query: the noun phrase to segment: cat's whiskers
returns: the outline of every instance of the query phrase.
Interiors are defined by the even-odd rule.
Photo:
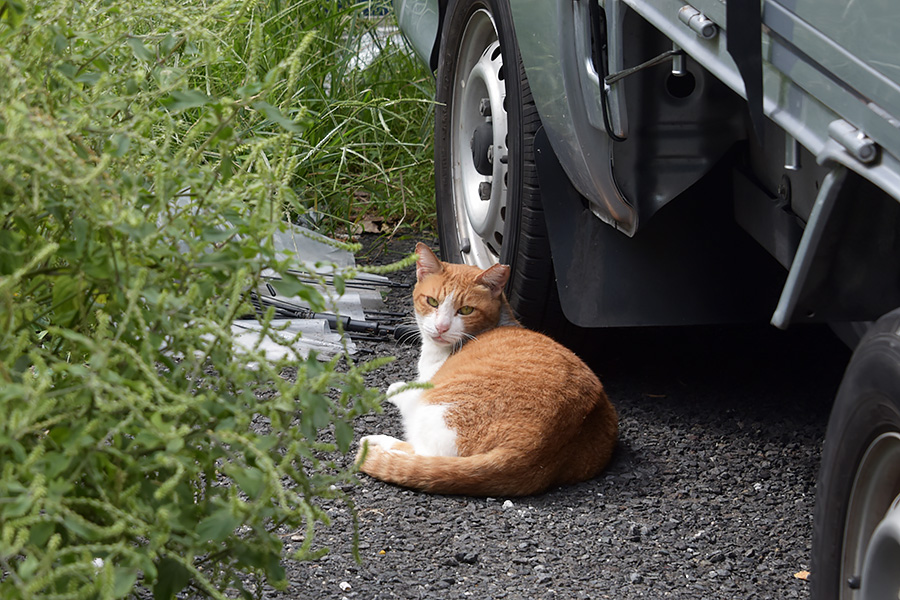
[[[397,326],[399,333],[394,336],[397,342],[405,344],[421,338],[421,334],[419,330],[419,325],[414,316],[408,316],[403,318]]]
[[[453,353],[457,352],[468,342],[477,340],[477,335],[466,332],[461,332],[460,335],[461,339],[457,340],[453,345]]]
[[[413,330],[401,332],[397,339],[398,342],[403,344],[410,343],[419,338],[420,336],[418,332]]]

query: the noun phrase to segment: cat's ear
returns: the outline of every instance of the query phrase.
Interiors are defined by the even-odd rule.
[[[510,267],[502,264],[496,264],[479,274],[475,279],[475,283],[483,285],[489,289],[493,297],[497,297],[502,293],[510,275]]]
[[[443,272],[443,265],[429,247],[419,241],[416,246],[416,253],[418,257],[416,263],[416,270],[417,280],[420,281],[427,275],[432,274],[437,274]]]

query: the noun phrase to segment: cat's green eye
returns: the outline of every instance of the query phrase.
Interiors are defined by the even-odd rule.
[[[430,306],[435,307],[435,308],[439,306],[439,301],[436,299],[432,297],[426,297],[426,301]]]
[[[474,310],[474,308],[470,306],[462,306],[458,311],[458,313],[465,316],[466,315],[470,315]]]

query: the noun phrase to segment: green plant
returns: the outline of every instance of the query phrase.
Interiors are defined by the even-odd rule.
[[[302,190],[304,204],[327,216],[327,227],[334,229],[354,222],[370,213],[392,222],[416,227],[429,226],[434,223],[433,182],[433,116],[434,78],[407,47],[399,34],[385,31],[385,19],[374,19],[364,16],[384,5],[369,3],[365,12],[352,4],[339,11],[322,2],[314,8],[324,26],[320,34],[321,54],[308,68],[308,85],[301,86],[295,97],[308,111],[311,121],[307,136],[310,151],[315,151],[308,169],[298,176],[297,187]],[[363,55],[373,55],[364,69],[360,64],[361,48]]]
[[[277,258],[271,240],[285,213],[303,214],[318,185],[321,145],[313,132],[333,103],[350,105],[361,99],[321,98],[308,109],[303,90],[326,87],[314,78],[331,18],[354,19],[358,9],[315,0],[288,3],[241,0],[159,2],[152,0],[70,2],[62,0],[0,2],[0,308],[0,598],[120,598],[137,587],[151,589],[155,598],[171,598],[187,585],[201,595],[222,598],[229,587],[249,596],[246,580],[285,585],[279,532],[300,529],[306,533],[298,559],[314,556],[313,526],[328,519],[318,501],[342,495],[334,484],[352,476],[328,457],[348,451],[353,435],[349,419],[377,407],[381,394],[364,386],[363,375],[384,361],[359,364],[346,355],[325,363],[316,358],[270,363],[256,351],[236,352],[229,325],[236,316],[252,310],[247,299],[267,268],[282,275],[281,292],[302,295],[318,311],[328,304],[320,292],[286,273],[290,260]],[[359,106],[379,123],[393,102],[371,93]],[[344,144],[369,157],[351,122],[343,130]],[[342,173],[330,181],[337,193],[352,193],[357,178]],[[399,143],[396,156],[415,156],[408,145]],[[281,377],[286,367],[296,368],[296,377]],[[261,317],[269,329],[271,312]]]
[[[289,71],[287,84],[278,88],[278,100],[296,108],[302,106],[306,128],[294,151],[305,168],[294,171],[288,185],[296,192],[302,208],[309,211],[308,217],[331,233],[370,214],[415,227],[431,225],[434,219],[432,142],[434,78],[406,46],[401,36],[388,30],[393,21],[387,0],[352,2],[297,0],[292,5],[279,2],[258,3],[259,19],[249,28],[247,48],[238,50],[240,66],[262,77],[281,61],[291,61],[299,39],[309,49],[303,62]],[[239,89],[245,82],[235,77],[235,67],[222,60],[209,71],[209,81],[221,90]]]

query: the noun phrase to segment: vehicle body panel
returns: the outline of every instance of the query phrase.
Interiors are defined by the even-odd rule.
[[[717,114],[715,105],[689,106],[658,92],[664,80],[639,81],[626,79],[609,86],[609,125],[622,141],[615,142],[608,133],[602,113],[602,75],[629,67],[672,47],[632,47],[624,43],[643,23],[630,19],[623,1],[607,2],[608,65],[598,73],[596,60],[592,60],[592,19],[587,2],[545,2],[541,0],[511,0],[510,5],[515,20],[520,52],[537,106],[551,144],[571,182],[588,201],[594,215],[628,236],[633,236],[654,213],[704,175],[735,138],[733,116]],[[642,113],[627,110],[637,96],[653,98],[655,102]],[[710,118],[695,122],[696,113]],[[648,143],[648,130],[653,130],[654,139]],[[707,85],[719,85],[710,79]]]
[[[415,52],[425,65],[430,63],[433,48],[439,32],[439,4],[437,0],[394,0],[393,5],[398,24]]]
[[[856,91],[891,115],[900,115],[900,59],[896,35],[900,27],[900,13],[894,0],[858,0],[854,2],[843,0],[771,0],[766,3],[767,25],[777,34],[788,39],[813,62],[824,67],[832,79]]]
[[[513,0],[510,6],[516,25],[517,40],[534,99],[550,141],[572,183],[590,202],[596,216],[631,235],[636,229],[636,216],[634,210],[616,186],[612,176],[611,140],[603,128],[600,112],[599,77],[590,60],[589,40],[590,30],[585,9],[587,3],[569,2],[544,2],[540,0]]]
[[[821,187],[828,175],[840,168],[871,183],[875,191],[900,201],[900,39],[895,37],[900,13],[890,0],[761,0],[762,112],[766,116],[765,139],[754,139],[746,110],[744,81],[728,49],[727,4],[720,0],[696,0],[691,4],[716,25],[715,35],[705,39],[678,17],[685,0],[599,0],[607,19],[599,31],[588,1],[509,0],[521,56],[548,141],[566,176],[594,216],[629,237],[638,237],[656,213],[702,178],[737,143],[750,148],[752,174],[736,172],[732,198],[736,220],[790,272],[772,319],[780,328],[816,313],[812,306],[850,274],[846,257],[870,251],[865,235],[888,228],[874,217],[841,228],[816,211],[835,203],[858,202],[863,215],[886,210],[883,203],[867,198],[822,197]],[[430,58],[440,24],[438,0],[394,0],[401,26],[422,59]],[[607,86],[602,76],[640,63],[674,47],[684,50],[686,70],[696,78],[696,92],[683,99],[668,97],[666,87],[673,78],[668,64],[647,68]],[[872,267],[863,259],[869,283],[853,289],[853,293],[872,292],[879,277],[891,281],[900,268],[887,247]],[[608,261],[629,262],[619,253],[616,257],[599,255],[580,271],[578,277],[630,276]],[[608,312],[619,303],[597,306],[582,295],[574,301],[593,305],[574,321],[584,326],[621,322]],[[872,318],[860,302],[841,302],[840,307],[815,317],[846,321]],[[571,267],[557,262],[557,255],[571,256],[572,235],[550,234],[557,273]],[[566,210],[551,197],[544,196],[545,211]],[[883,294],[889,303],[900,298],[900,283]],[[599,63],[595,43],[602,36],[607,50]],[[794,183],[794,192],[778,198],[784,180]],[[608,115],[602,114],[602,89],[608,93]],[[668,322],[684,322],[675,307]],[[836,215],[851,215],[847,208],[838,206]],[[620,324],[642,324],[639,316]],[[645,323],[663,324],[667,320],[653,318]]]
[[[823,9],[820,2],[805,2],[795,15],[777,2],[766,0],[763,4],[763,32],[764,112],[822,162],[834,159],[870,180],[893,184],[884,189],[899,199],[896,178],[876,165],[864,165],[830,143],[829,124],[842,118],[877,142],[891,154],[887,159],[889,170],[895,172],[896,156],[900,155],[900,124],[893,115],[900,115],[900,110],[890,113],[884,108],[892,103],[898,90],[896,80],[876,76],[874,69],[859,69],[864,62],[836,44],[822,44],[823,32],[816,30],[796,16],[801,13],[804,17]],[[636,11],[738,94],[746,98],[741,77],[726,48],[727,31],[712,40],[703,40],[678,21],[677,12],[685,4],[680,0],[624,0]],[[716,0],[693,2],[721,27],[724,23],[724,4]],[[900,43],[894,37],[893,56],[885,51],[869,55],[869,61],[882,62],[887,55],[896,63],[900,52]],[[853,15],[863,13],[871,7],[883,11],[883,1],[853,2]],[[857,74],[851,80],[862,84],[878,83],[862,90],[852,88],[849,81],[839,80],[836,72]],[[832,10],[846,13],[847,3],[834,0]],[[885,22],[896,23],[898,12],[895,8]],[[880,91],[884,93],[876,101],[868,99]]]

